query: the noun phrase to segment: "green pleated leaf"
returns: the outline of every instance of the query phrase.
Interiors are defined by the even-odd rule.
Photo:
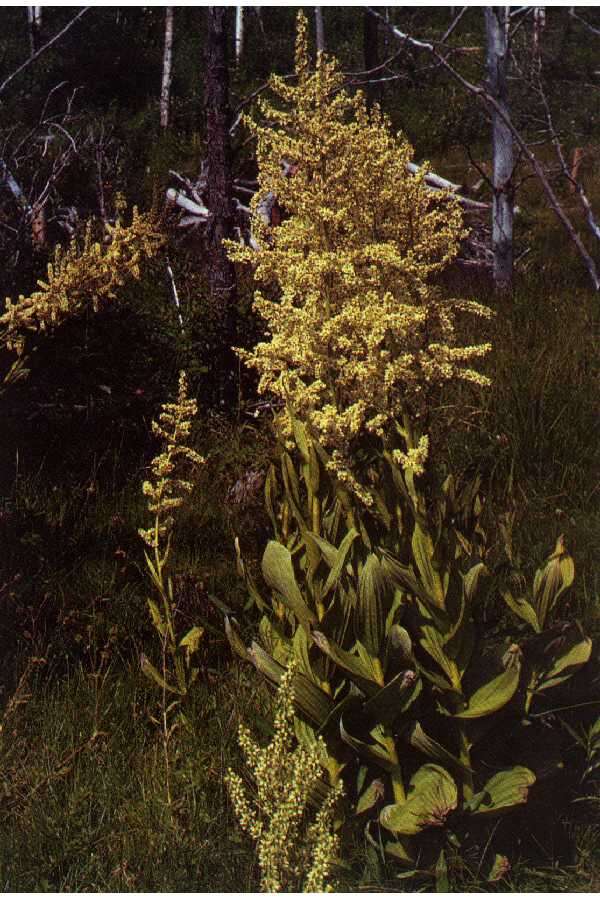
[[[336,552],[335,558],[329,574],[323,589],[323,596],[327,595],[329,591],[336,587],[346,564],[348,555],[353,542],[358,536],[356,529],[351,528],[345,536]]]
[[[463,577],[463,588],[466,601],[469,606],[474,602],[479,585],[483,577],[489,576],[490,572],[485,563],[481,562],[472,567]]]
[[[541,676],[535,686],[536,693],[556,686],[571,677],[578,669],[589,661],[592,649],[592,640],[586,637],[569,646]]]
[[[384,724],[392,724],[397,717],[411,707],[421,692],[422,688],[422,681],[412,669],[401,672],[364,704],[364,713],[372,721],[378,721]]]
[[[196,652],[199,646],[204,630],[201,626],[194,626],[180,639],[179,646],[186,649],[188,656]]]
[[[461,681],[459,672],[455,662],[447,656],[444,649],[442,636],[437,628],[432,625],[424,625],[421,629],[422,636],[420,642],[422,646],[435,661],[447,677],[450,683],[454,689],[460,690]]]
[[[536,780],[534,773],[528,768],[520,766],[515,767],[496,773],[485,785],[482,791],[473,796],[465,805],[465,810],[474,815],[495,815],[508,812],[516,806],[521,805],[527,802],[530,787]]]
[[[272,684],[278,685],[282,676],[286,668],[276,661],[257,643],[253,642],[247,652],[250,660],[254,665],[258,671],[265,675]]]
[[[541,629],[537,614],[535,610],[525,598],[515,598],[510,591],[503,591],[502,596],[505,602],[514,613],[524,621],[533,627],[535,631],[539,633]]]
[[[445,593],[441,577],[434,566],[433,561],[435,552],[433,542],[430,535],[422,530],[418,522],[414,529],[412,540],[412,550],[419,572],[422,581],[427,593],[427,599],[437,608],[444,609]]]
[[[234,653],[246,660],[250,659],[248,651],[242,639],[235,621],[227,616],[225,618],[225,630],[227,639]]]
[[[265,580],[276,592],[282,601],[294,614],[302,625],[316,624],[316,617],[307,606],[298,587],[294,572],[291,554],[288,549],[276,541],[269,541],[262,560],[262,570]]]
[[[380,779],[374,779],[360,795],[356,804],[354,815],[359,815],[373,807],[379,800],[383,798],[385,791],[383,783]]]
[[[365,687],[371,695],[375,687],[379,684],[378,675],[367,654],[352,653],[344,650],[332,641],[329,641],[323,633],[315,631],[311,635],[316,645],[339,666],[356,678],[360,686]]]
[[[447,767],[451,769],[457,770],[465,774],[471,773],[472,769],[464,764],[454,755],[427,734],[422,727],[419,722],[415,722],[405,731],[401,732],[401,736],[408,741],[410,745],[425,755],[443,764]]]
[[[148,599],[147,602],[153,624],[158,633],[159,633],[163,638],[167,631],[167,625],[155,601]]]
[[[373,552],[367,557],[359,578],[358,593],[358,601],[355,612],[355,617],[357,632],[366,648],[374,655],[380,655],[385,634],[385,619],[386,597],[391,599],[392,587],[377,556]]]
[[[349,746],[363,759],[377,767],[382,768],[387,772],[391,772],[397,769],[398,764],[387,749],[378,742],[368,742],[351,734],[349,730],[345,727],[342,715],[339,722],[340,734],[343,741]]]
[[[572,585],[574,578],[574,564],[572,558],[566,551],[564,543],[564,536],[561,535],[558,539],[553,553],[548,559],[544,567],[537,571],[534,581],[534,600],[541,629],[545,626],[547,616],[556,604],[561,595]]]
[[[498,711],[510,702],[518,687],[520,678],[520,666],[511,666],[493,679],[482,686],[470,697],[465,708],[459,712],[454,714],[454,718],[467,719],[479,718]]]
[[[458,793],[456,783],[445,769],[435,764],[425,764],[412,777],[406,802],[385,806],[380,815],[380,824],[396,834],[415,835],[429,827],[439,827],[443,826],[449,814],[457,807]]]

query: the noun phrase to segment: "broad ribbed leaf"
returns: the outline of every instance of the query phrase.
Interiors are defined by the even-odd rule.
[[[359,815],[364,812],[372,808],[379,800],[383,798],[385,791],[383,783],[380,779],[374,779],[361,794],[358,799],[355,809],[355,815]]]
[[[316,645],[339,666],[348,672],[358,680],[359,685],[366,689],[371,695],[379,682],[379,674],[366,651],[361,655],[345,651],[333,642],[328,640],[323,633],[316,631],[311,634]]]
[[[356,632],[365,646],[372,655],[380,655],[385,634],[385,623],[386,597],[391,598],[393,588],[388,579],[376,554],[372,553],[367,557],[359,578],[358,593],[358,601],[355,612]]]
[[[412,550],[422,581],[427,593],[427,599],[437,608],[444,609],[445,594],[441,578],[433,563],[434,553],[433,542],[430,535],[422,530],[419,524],[415,524],[412,540]]]
[[[496,677],[479,688],[469,699],[465,709],[454,714],[454,718],[466,719],[479,718],[496,712],[505,706],[513,697],[517,689],[520,678],[520,666],[511,666]]]
[[[443,764],[449,768],[457,770],[464,773],[469,773],[473,770],[464,764],[444,747],[428,735],[421,726],[419,722],[415,722],[406,731],[401,732],[401,736],[407,740],[410,745],[432,759]]]
[[[575,671],[588,662],[590,658],[592,647],[592,640],[588,638],[583,638],[572,645],[562,653],[539,679],[535,688],[536,692],[546,690],[559,684],[571,677]]]
[[[447,677],[450,683],[455,689],[459,690],[461,682],[459,672],[455,662],[446,655],[443,645],[442,637],[436,627],[432,625],[426,625],[421,628],[422,637],[419,641],[423,647],[435,661]]]
[[[505,602],[514,613],[533,627],[538,634],[541,630],[536,611],[525,598],[515,598],[510,591],[503,591],[502,595]]]
[[[562,534],[558,539],[553,553],[548,559],[545,566],[537,571],[534,581],[534,598],[538,620],[542,629],[545,625],[547,616],[551,611],[562,594],[572,585],[574,578],[574,564],[572,558],[566,551],[564,544],[564,538]]]
[[[377,742],[368,742],[353,735],[347,730],[343,723],[343,715],[340,719],[340,735],[343,741],[349,746],[362,758],[378,767],[390,772],[397,768],[398,762],[390,753],[387,749]]]
[[[413,670],[407,670],[398,674],[386,685],[364,704],[365,715],[372,721],[378,721],[384,724],[391,724],[398,716],[412,705],[419,695],[422,689],[422,681]]]
[[[227,639],[234,653],[235,653],[243,659],[248,660],[250,659],[248,651],[244,643],[238,630],[237,623],[226,615],[225,620],[225,630]]]
[[[346,563],[349,551],[353,542],[358,536],[356,529],[351,528],[345,536],[336,552],[335,558],[323,590],[323,596],[326,596],[328,592],[336,586],[339,580]]]
[[[465,809],[473,815],[494,815],[510,811],[516,806],[526,803],[528,798],[529,789],[536,779],[534,773],[528,768],[520,766],[515,767],[496,773],[485,785],[482,791],[473,796],[465,805]]]
[[[445,769],[435,764],[425,764],[412,777],[406,802],[385,806],[380,815],[380,824],[396,834],[415,835],[429,827],[438,827],[443,826],[449,814],[456,808],[458,800],[458,791],[455,782]]]
[[[262,560],[262,570],[264,578],[271,588],[275,590],[283,602],[303,625],[316,624],[316,617],[307,606],[298,587],[293,568],[292,558],[289,550],[277,541],[269,541]]]

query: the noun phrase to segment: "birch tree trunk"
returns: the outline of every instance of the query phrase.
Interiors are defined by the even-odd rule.
[[[494,285],[497,291],[505,292],[511,290],[513,275],[513,225],[514,191],[513,181],[514,161],[513,134],[504,117],[510,119],[507,78],[509,61],[509,54],[507,24],[509,7],[485,7],[487,55],[487,68],[489,92],[496,102],[498,109],[492,109],[492,138],[493,168],[492,178],[493,194],[492,224],[493,264]]]
[[[318,6],[314,8],[316,33],[316,46],[317,52],[325,52],[325,36],[322,7]]]
[[[236,9],[235,32],[235,48],[236,66],[239,66],[243,52],[244,38],[244,15],[245,7],[241,6],[237,6]]]
[[[42,6],[26,6],[27,14],[29,37],[31,56],[37,51],[40,43],[42,20]]]
[[[366,71],[369,72],[378,67],[380,63],[378,41],[378,21],[366,8],[363,12],[363,43],[364,63]],[[382,97],[382,82],[375,83],[367,83],[366,88],[366,94],[369,107],[372,107],[375,102],[381,103]],[[367,75],[367,79],[371,78],[376,79],[379,73],[375,73],[371,76]]]
[[[230,125],[229,84],[227,52],[226,7],[207,7],[208,22],[205,67],[205,92],[208,154],[207,165],[207,204],[210,214],[207,226],[208,274],[209,289],[216,313],[218,347],[216,360],[220,399],[230,403],[235,400],[237,360],[232,348],[235,344],[236,326],[235,306],[236,302],[236,285],[235,270],[222,243],[224,239],[232,238],[234,225],[232,158],[229,129]]]
[[[160,124],[161,128],[166,129],[169,123],[170,99],[172,76],[172,56],[174,13],[174,7],[165,7],[165,32],[162,81],[160,101]]]

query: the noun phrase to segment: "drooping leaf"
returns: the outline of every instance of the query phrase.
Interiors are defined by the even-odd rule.
[[[443,764],[450,769],[464,773],[471,773],[472,769],[464,764],[453,754],[426,733],[419,722],[414,722],[405,731],[401,732],[401,736],[407,740],[410,745],[425,755]]]
[[[413,670],[406,670],[397,675],[363,705],[364,713],[371,720],[391,725],[400,714],[410,708],[422,691],[422,681]]]
[[[415,835],[429,827],[439,827],[443,826],[449,814],[458,806],[458,790],[456,784],[448,772],[440,766],[428,763],[421,767],[412,777],[406,801],[384,807],[380,815],[380,824],[396,834]]]
[[[379,683],[372,665],[356,653],[352,653],[344,650],[328,639],[322,632],[314,631],[311,635],[316,645],[339,666],[358,680],[359,685],[367,690],[371,695]]]
[[[234,619],[227,616],[225,618],[225,630],[228,641],[234,653],[235,653],[243,659],[249,660],[249,656],[248,651],[240,635],[237,624]]]
[[[535,774],[529,769],[523,766],[514,766],[513,768],[497,772],[485,785],[483,790],[473,796],[465,805],[465,809],[473,815],[495,815],[508,812],[516,806],[526,803],[528,798],[529,789],[536,779]]]
[[[514,597],[510,591],[503,591],[502,594],[503,599],[512,611],[524,621],[533,627],[535,631],[539,633],[541,629],[536,611],[526,599],[522,597]]]
[[[291,554],[287,548],[277,541],[269,541],[262,560],[262,570],[265,580],[276,592],[282,601],[294,614],[302,625],[316,624],[316,617],[306,604],[298,587],[294,572]]]
[[[535,691],[540,692],[556,686],[571,677],[575,672],[589,661],[592,649],[592,640],[587,637],[583,637],[574,643],[570,644],[539,677],[535,685]]]
[[[141,667],[144,674],[156,682],[161,688],[171,693],[178,695],[185,693],[169,683],[158,671],[143,653],[141,659]]]
[[[554,607],[562,594],[572,585],[574,578],[574,564],[570,555],[566,552],[563,534],[558,539],[553,553],[548,559],[544,567],[537,571],[534,581],[534,600],[541,629],[545,626],[547,617]]]
[[[373,779],[366,788],[360,795],[356,804],[354,815],[359,815],[373,807],[384,796],[385,792],[384,785],[381,779]]]
[[[148,599],[147,602],[150,612],[153,624],[158,633],[159,633],[163,638],[167,631],[167,625],[155,601]]]
[[[180,647],[185,648],[188,658],[197,651],[201,638],[204,633],[204,629],[200,626],[193,626],[181,639],[179,643]]]

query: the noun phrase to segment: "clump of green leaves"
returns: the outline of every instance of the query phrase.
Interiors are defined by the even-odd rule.
[[[266,748],[259,747],[242,724],[239,730],[239,741],[255,783],[256,797],[251,801],[239,775],[229,769],[227,780],[230,795],[241,826],[257,842],[262,891],[277,892],[300,889],[306,892],[321,892],[330,888],[327,882],[339,851],[339,840],[334,831],[334,816],[337,803],[343,792],[341,782],[332,790],[322,783],[322,760],[326,755],[325,745],[319,738],[309,747],[297,746],[294,735],[293,669],[291,667],[282,678],[278,690],[273,739]],[[311,811],[311,801],[316,807],[316,812]]]

